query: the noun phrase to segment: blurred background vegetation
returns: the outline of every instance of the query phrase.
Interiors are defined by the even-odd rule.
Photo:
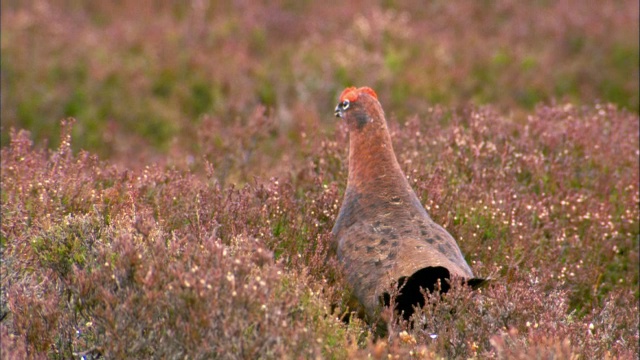
[[[300,136],[297,124],[310,121],[317,132],[336,126],[331,114],[337,95],[345,85],[367,85],[377,89],[389,112],[402,120],[438,104],[454,107],[469,104],[490,104],[515,117],[540,102],[567,101],[577,104],[608,101],[632,112],[638,112],[638,1],[585,2],[576,0],[544,1],[475,1],[467,2],[431,1],[321,1],[119,1],[99,2],[72,0],[30,1],[2,1],[1,62],[2,108],[2,144],[7,144],[9,127],[29,129],[36,143],[57,147],[60,118],[75,117],[74,146],[130,166],[180,153],[176,158],[187,158],[201,151],[193,141],[207,119],[217,126],[229,125],[253,114],[259,106],[276,121],[272,131],[285,131],[292,137]],[[277,152],[275,144],[262,151]],[[226,139],[210,139],[222,145]]]

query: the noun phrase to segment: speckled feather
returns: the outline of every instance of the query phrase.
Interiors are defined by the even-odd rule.
[[[348,183],[343,202],[333,229],[338,257],[345,268],[348,280],[352,285],[356,295],[369,314],[373,314],[379,305],[379,298],[392,282],[404,277],[408,277],[424,267],[439,266],[445,267],[454,276],[469,279],[474,276],[453,237],[443,228],[431,219],[410,186],[395,157],[383,110],[373,90],[366,88],[348,88],[341,94],[340,101],[350,100],[349,108],[339,113],[347,123],[350,135]]]

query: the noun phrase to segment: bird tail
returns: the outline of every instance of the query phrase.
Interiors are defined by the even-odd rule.
[[[484,287],[494,280],[490,278],[471,278],[466,281],[467,285],[471,287],[471,288],[475,290]]]

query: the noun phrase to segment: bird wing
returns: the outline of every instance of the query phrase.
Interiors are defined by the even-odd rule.
[[[402,222],[394,227],[393,222],[369,221],[358,221],[340,232],[337,247],[338,257],[345,267],[345,273],[359,300],[370,310],[379,305],[379,298],[388,288],[393,283],[404,277],[409,277],[420,270],[429,267],[445,267],[451,275],[468,279],[474,276],[452,236],[443,228],[426,217],[412,222]]]

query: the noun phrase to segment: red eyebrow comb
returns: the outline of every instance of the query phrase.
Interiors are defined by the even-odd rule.
[[[341,94],[339,100],[341,102],[347,100],[351,102],[356,101],[361,93],[368,94],[376,99],[378,99],[377,95],[374,90],[369,87],[363,87],[359,88],[353,87],[347,87]]]

